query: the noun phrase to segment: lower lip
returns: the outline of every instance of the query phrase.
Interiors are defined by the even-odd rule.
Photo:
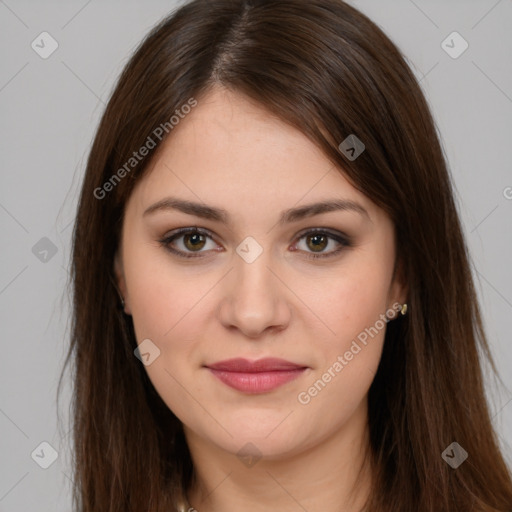
[[[306,368],[301,368],[290,370],[273,371],[252,373],[233,372],[209,369],[214,375],[225,384],[237,390],[248,393],[261,393],[271,391],[286,383],[291,381],[297,378],[304,372]]]

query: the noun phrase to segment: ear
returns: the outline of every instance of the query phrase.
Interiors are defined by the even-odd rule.
[[[390,287],[388,299],[388,308],[393,309],[393,305],[398,304],[401,306],[405,303],[407,303],[407,298],[409,291],[408,283],[406,282],[405,275],[404,267],[403,263],[401,259],[397,258],[393,275],[392,281]]]
[[[120,296],[120,300],[124,300],[124,310],[126,314],[131,314],[131,312],[129,304],[129,300],[125,277],[122,256],[119,249],[114,256],[114,261],[113,268],[115,279],[115,283],[117,287]]]

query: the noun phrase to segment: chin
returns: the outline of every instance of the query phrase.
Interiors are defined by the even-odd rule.
[[[289,412],[285,414],[281,413],[278,421],[270,421],[268,415],[260,423],[255,414],[239,422],[227,422],[229,434],[222,429],[210,430],[211,424],[204,426],[209,430],[196,431],[196,434],[222,449],[240,458],[253,456],[257,458],[264,457],[268,460],[276,460],[296,454],[308,448],[314,442],[313,433],[305,430],[291,420],[293,413],[288,417]]]

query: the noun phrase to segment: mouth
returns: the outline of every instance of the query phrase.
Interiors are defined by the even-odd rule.
[[[252,361],[240,358],[236,358],[211,364],[206,366],[215,377],[228,386],[239,391],[250,394],[255,394],[269,392],[297,378],[305,372],[308,367],[280,359],[268,358]]]

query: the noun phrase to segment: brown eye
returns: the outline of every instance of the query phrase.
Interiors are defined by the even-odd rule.
[[[306,238],[308,247],[315,252],[321,252],[327,246],[328,242],[328,237],[320,234],[316,234],[312,235],[308,235]]]
[[[305,257],[312,259],[326,258],[336,256],[345,249],[352,246],[351,240],[347,235],[337,232],[333,232],[319,228],[302,234],[299,238],[294,250],[299,250],[305,254]]]
[[[193,251],[202,249],[206,242],[204,236],[198,233],[191,234],[187,234],[183,236],[183,242],[186,248]]]
[[[213,250],[217,250],[220,248],[215,243],[212,235],[208,232],[199,228],[182,228],[158,241],[169,251],[178,256],[186,258],[200,257],[204,257]]]

